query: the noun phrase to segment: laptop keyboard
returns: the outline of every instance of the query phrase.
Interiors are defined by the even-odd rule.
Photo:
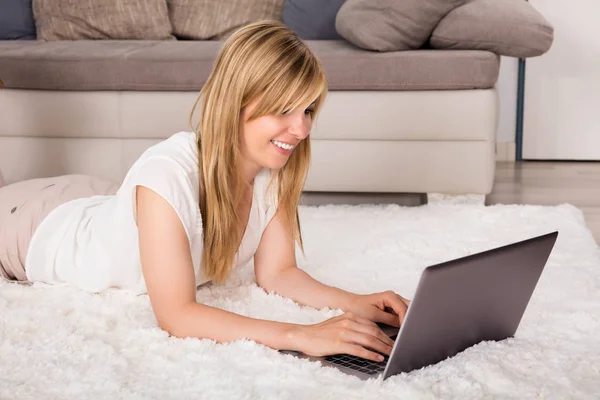
[[[370,348],[366,348],[384,356],[384,360],[381,362],[377,362],[352,355],[346,354],[338,354],[325,357],[325,360],[334,364],[342,366],[354,370],[360,371],[370,375],[374,375],[383,371],[389,359],[387,355],[379,352]]]

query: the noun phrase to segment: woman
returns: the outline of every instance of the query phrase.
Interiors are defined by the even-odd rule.
[[[246,337],[276,349],[294,350],[317,356],[344,353],[380,361],[382,356],[364,347],[389,355],[393,342],[374,324],[379,321],[398,327],[410,302],[390,291],[368,295],[353,294],[318,282],[296,266],[295,243],[302,244],[297,208],[309,166],[310,146],[308,135],[327,94],[327,81],[320,64],[308,47],[280,22],[264,21],[245,26],[233,34],[224,44],[193,109],[201,99],[201,117],[193,132],[180,132],[146,150],[131,168],[117,192],[109,183],[87,176],[75,175],[26,181],[0,188],[0,269],[5,278],[58,285],[73,285],[93,293],[114,288],[138,294],[148,293],[159,326],[176,337],[209,338],[222,343]],[[257,285],[308,306],[344,309],[347,313],[315,325],[301,325],[254,319],[196,303],[196,287],[210,281],[222,284],[233,270],[247,264],[253,256]]]

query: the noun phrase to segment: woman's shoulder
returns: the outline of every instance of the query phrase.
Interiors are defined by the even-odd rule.
[[[164,173],[169,173],[175,170],[180,171],[189,176],[190,181],[196,180],[198,173],[198,155],[194,132],[178,132],[165,139],[158,142],[145,149],[129,168],[123,181],[124,185],[134,176],[138,174],[150,165],[159,163],[170,166]]]
[[[132,165],[127,173],[121,187],[129,187],[137,184],[141,179],[145,182],[152,182],[165,186],[178,187],[179,191],[186,188],[195,199],[198,195],[199,170],[195,137],[194,132],[179,132],[147,148]]]
[[[133,165],[140,163],[149,158],[155,157],[169,159],[187,169],[198,169],[198,153],[196,141],[196,133],[183,131],[174,134],[167,138],[147,148],[136,161]]]
[[[126,204],[130,204],[136,193],[134,189],[138,186],[143,186],[149,188],[168,202],[173,208],[181,219],[190,241],[194,234],[200,221],[198,204],[199,192],[198,187],[199,177],[196,152],[194,152],[195,140],[190,132],[180,132],[148,148],[136,161],[127,174],[117,195],[120,200]]]

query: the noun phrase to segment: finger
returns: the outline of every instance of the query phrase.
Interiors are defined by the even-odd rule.
[[[405,315],[406,314],[402,315],[398,315],[395,310],[389,307],[385,307],[385,310],[376,312],[375,318],[378,322],[382,322],[386,324],[391,326],[400,327]]]
[[[408,308],[409,304],[410,306],[411,301],[399,295],[398,295],[400,299],[407,307]]]
[[[368,350],[361,346],[348,343],[344,343],[346,344],[342,344],[340,352],[352,355],[377,362],[383,362],[383,360],[379,354],[372,351]]]
[[[344,315],[348,315],[348,319],[355,321],[363,325],[364,326],[358,329],[362,332],[368,333],[376,337],[386,344],[393,346],[395,342],[386,334],[385,334],[377,324],[371,320],[361,317],[351,313],[347,313]]]
[[[379,328],[374,322],[364,319],[364,323],[352,321],[346,326],[349,329],[359,332],[363,334],[369,335],[375,338],[386,346],[393,347],[394,341]]]
[[[397,315],[398,313],[400,323],[404,319],[407,309],[407,305],[402,301],[400,296],[395,293],[391,292],[391,295],[384,298],[384,302],[385,306],[392,308]]]
[[[392,350],[392,346],[387,345],[370,334],[368,333],[364,333],[350,329],[342,330],[341,339],[348,343],[358,344],[364,347],[368,347],[373,350],[377,351],[384,354],[390,355]],[[372,350],[365,349],[369,352]]]
[[[399,316],[394,313],[378,310],[375,315],[374,319],[378,322],[381,322],[391,326],[398,327],[400,327],[400,321]]]

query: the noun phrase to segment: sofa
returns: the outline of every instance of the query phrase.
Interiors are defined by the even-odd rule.
[[[305,191],[311,192],[487,194],[492,190],[495,167],[495,136],[498,123],[499,100],[496,86],[500,62],[499,52],[478,48],[466,48],[446,43],[444,48],[432,48],[429,40],[415,48],[368,48],[377,45],[356,37],[339,20],[343,8],[337,11],[336,31],[347,36],[326,40],[304,40],[321,60],[329,81],[329,95],[311,135],[313,156]],[[5,85],[0,94],[0,167],[7,183],[33,178],[75,173],[90,174],[120,182],[129,168],[145,149],[179,131],[189,130],[188,117],[197,94],[206,80],[225,37],[208,40],[145,39],[43,40],[0,40],[0,78]],[[350,8],[348,20],[362,16]]]

